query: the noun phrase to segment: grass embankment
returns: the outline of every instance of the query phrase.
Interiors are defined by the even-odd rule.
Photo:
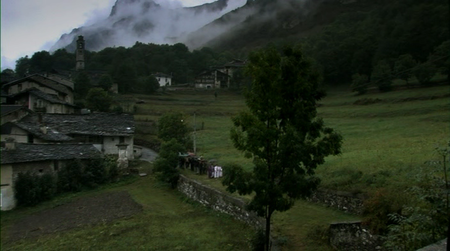
[[[434,150],[436,146],[445,145],[450,138],[450,87],[446,85],[437,87],[405,89],[384,93],[378,92],[357,96],[347,90],[329,90],[327,96],[319,102],[318,116],[323,118],[326,124],[341,133],[344,139],[341,155],[328,157],[325,164],[317,168],[317,174],[322,180],[321,187],[356,192],[369,192],[376,188],[384,187],[398,189],[410,185],[411,177],[426,161],[440,159]],[[230,163],[237,163],[251,169],[251,162],[233,147],[229,134],[232,124],[231,117],[246,107],[242,96],[228,92],[220,93],[216,101],[212,92],[199,91],[188,93],[174,92],[167,96],[151,97],[140,97],[147,102],[138,107],[137,120],[157,120],[160,114],[171,111],[181,111],[190,116],[188,123],[194,127],[194,112],[196,112],[196,142],[198,154],[207,159],[215,159],[220,165],[225,166]]]
[[[117,186],[104,187],[95,191],[82,192],[68,197],[61,197],[33,208],[24,208],[8,212],[2,212],[1,222],[2,250],[250,250],[249,241],[253,234],[254,230],[240,222],[226,215],[215,212],[195,203],[191,202],[172,190],[158,184],[151,175],[144,178],[136,178],[131,182]],[[45,235],[38,238],[25,239],[12,243],[8,241],[9,234],[8,230],[14,222],[30,214],[54,207],[61,203],[68,203],[72,200],[111,192],[114,191],[127,191],[134,200],[143,206],[143,211],[127,219],[119,219],[115,221],[91,226],[81,226],[71,230]],[[55,217],[53,214],[47,217]]]

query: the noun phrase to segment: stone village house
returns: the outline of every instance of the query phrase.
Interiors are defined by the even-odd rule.
[[[210,70],[204,71],[197,75],[194,81],[195,88],[218,89],[223,88],[230,88],[232,79],[237,70],[242,69],[245,65],[245,61],[236,59],[224,65],[212,67]]]
[[[6,142],[5,147],[2,147],[1,156],[1,210],[9,210],[14,208],[16,204],[14,193],[14,182],[20,172],[30,172],[36,175],[41,175],[45,173],[52,173],[56,172],[62,167],[66,165],[67,161],[75,159],[86,160],[101,157],[101,152],[91,144],[27,144],[17,143],[13,142]]]

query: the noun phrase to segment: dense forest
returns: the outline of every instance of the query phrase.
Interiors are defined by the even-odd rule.
[[[191,83],[196,75],[212,66],[221,65],[235,58],[245,59],[251,50],[269,43],[280,45],[288,43],[301,43],[305,53],[313,59],[317,67],[322,73],[326,85],[353,85],[353,90],[363,94],[369,85],[377,86],[381,91],[389,91],[391,87],[391,80],[395,78],[403,79],[407,83],[412,76],[425,86],[437,72],[448,76],[450,66],[449,13],[449,3],[445,0],[432,0],[428,1],[412,0],[395,0],[387,1],[381,0],[370,3],[366,1],[357,1],[361,7],[357,10],[337,15],[334,21],[326,25],[312,26],[307,36],[299,34],[292,34],[284,39],[285,34],[277,33],[272,34],[276,29],[265,28],[264,43],[254,43],[262,36],[249,37],[244,34],[256,24],[250,18],[240,25],[246,28],[223,34],[223,43],[217,42],[208,47],[190,51],[186,45],[180,43],[172,45],[160,45],[137,42],[130,48],[121,47],[107,48],[97,52],[86,51],[86,70],[106,72],[116,82],[126,81],[127,85],[122,88],[120,92],[130,92],[143,89],[133,87],[145,82],[145,78],[156,72],[172,74],[174,84]],[[63,49],[51,53],[44,51],[37,52],[30,57],[26,56],[16,61],[15,77],[38,72],[48,71],[52,69],[73,70],[75,66],[75,55]],[[279,14],[263,22],[264,26],[271,24],[276,27],[283,15]],[[236,31],[241,32],[241,38],[232,43],[225,43],[236,37]],[[15,74],[10,70],[2,72],[2,79],[8,74]]]

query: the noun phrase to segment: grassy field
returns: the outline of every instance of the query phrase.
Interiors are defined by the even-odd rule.
[[[439,158],[434,150],[436,146],[444,146],[450,139],[450,98],[450,87],[446,85],[437,87],[405,89],[384,93],[373,93],[357,96],[347,90],[329,90],[327,96],[319,102],[318,115],[322,117],[327,125],[335,129],[343,135],[344,141],[341,155],[328,157],[325,164],[317,168],[317,175],[322,178],[322,187],[357,192],[366,192],[380,187],[399,188],[409,185],[411,175],[425,162]],[[231,92],[219,93],[218,100],[214,99],[213,92],[203,91],[194,92],[172,92],[165,96],[151,97],[137,97],[147,102],[138,106],[137,120],[157,120],[161,113],[173,111],[180,111],[190,116],[188,124],[194,127],[193,113],[196,113],[196,130],[197,153],[207,159],[215,159],[220,165],[225,166],[230,163],[237,163],[250,168],[252,163],[233,147],[229,134],[232,124],[230,118],[246,107],[242,96]]]
[[[54,207],[56,203],[62,203],[57,199],[34,208],[21,209],[10,212],[2,212],[1,218],[2,236],[2,250],[249,250],[249,241],[253,234],[254,230],[240,222],[233,219],[226,215],[215,212],[195,203],[189,201],[181,195],[157,183],[151,175],[123,185],[108,187],[94,191],[79,193],[69,199],[65,199],[66,204],[72,199],[92,196],[115,191],[127,191],[135,201],[143,206],[143,211],[130,218],[117,220],[112,222],[90,226],[83,226],[70,230],[42,236],[38,238],[26,239],[12,243],[8,242],[8,229],[15,221],[19,220],[27,215]]]
[[[211,211],[158,184],[151,175],[122,184],[59,198],[36,207],[1,213],[2,250],[121,250],[125,249],[140,250],[249,250],[249,242],[254,230],[222,214]],[[439,159],[434,150],[435,146],[444,145],[449,140],[450,104],[450,86],[436,86],[438,87],[408,89],[386,93],[372,93],[361,96],[355,96],[346,90],[329,90],[326,98],[320,101],[319,116],[324,118],[326,124],[337,130],[345,137],[341,156],[328,157],[326,163],[317,169],[317,174],[322,180],[321,187],[341,190],[369,192],[381,188],[401,190],[411,184],[411,179],[425,161]],[[246,107],[242,95],[231,92],[220,92],[216,101],[212,92],[205,91],[171,92],[165,95],[126,97],[130,100],[142,100],[146,103],[137,105],[136,115],[138,138],[154,138],[154,131],[145,124],[157,120],[162,113],[173,111],[181,111],[189,115],[188,124],[194,128],[194,111],[198,154],[207,159],[215,159],[219,165],[225,166],[230,163],[238,163],[250,168],[252,163],[233,147],[228,135],[232,124],[230,118]],[[143,206],[143,212],[133,217],[99,225],[87,226],[43,236],[37,239],[27,239],[12,243],[8,241],[8,231],[14,222],[34,213],[51,208],[60,203],[80,197],[96,195],[111,191],[128,191],[134,200]],[[273,234],[281,243],[285,243],[281,250],[332,250],[320,236],[330,222],[358,220],[357,217],[299,200],[292,209],[283,213],[276,213],[273,218]],[[193,177],[212,187],[224,190],[219,180],[196,175],[188,171],[183,171],[186,175]]]
[[[7,250],[222,250],[251,250],[250,241],[254,233],[254,229],[226,215],[213,211],[187,199],[182,195],[158,183],[152,175],[142,178],[132,178],[120,184],[105,186],[93,191],[87,191],[59,197],[53,200],[31,208],[23,208],[7,212],[1,212],[1,250]],[[116,191],[127,191],[135,201],[144,207],[141,212],[129,218],[118,219],[111,222],[77,227],[71,230],[57,232],[34,238],[28,238],[13,242],[9,240],[11,227],[17,222],[29,215],[38,213],[78,199],[110,193]],[[275,214],[274,235],[286,243],[282,250],[332,250],[325,241],[308,239],[312,229],[319,228],[337,220],[352,220],[356,217],[306,202],[299,202],[294,209],[296,213]],[[56,215],[47,215],[51,217]]]

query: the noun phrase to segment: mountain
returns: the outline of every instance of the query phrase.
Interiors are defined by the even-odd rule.
[[[246,0],[218,0],[214,2],[193,7],[182,7],[171,2],[147,0],[117,0],[112,9],[109,16],[105,20],[101,20],[91,25],[77,28],[68,34],[62,35],[55,45],[51,47],[51,52],[60,48],[65,48],[71,51],[75,51],[75,41],[80,34],[85,37],[86,45],[86,49],[95,51],[100,50],[106,47],[121,46],[128,47],[134,45],[136,41],[160,44],[182,42],[184,37],[219,18],[225,14],[246,4]]]
[[[223,49],[230,49],[252,47],[266,43],[270,41],[298,39],[315,31],[318,27],[332,22],[340,14],[369,8],[377,2],[369,0],[218,0],[214,2],[193,7],[184,7],[168,4],[164,1],[148,0],[117,0],[108,17],[91,25],[74,29],[71,33],[62,35],[58,42],[52,47],[52,51],[63,47],[71,51],[75,51],[75,41],[79,35],[84,35],[87,50],[97,51],[106,47],[123,46],[128,47],[133,45],[137,41],[145,43],[172,44],[180,42],[185,44],[191,49],[207,46]]]

